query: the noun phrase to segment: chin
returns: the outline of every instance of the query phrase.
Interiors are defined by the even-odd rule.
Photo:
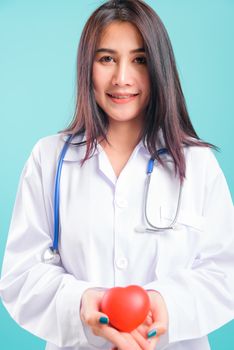
[[[112,119],[112,121],[121,122],[131,122],[136,121],[140,119],[140,117],[136,116],[131,116],[127,117],[122,115],[121,116],[117,116],[109,117],[110,122]]]

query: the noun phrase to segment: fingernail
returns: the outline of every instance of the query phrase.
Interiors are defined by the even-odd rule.
[[[100,316],[99,322],[102,324],[108,324],[108,318],[103,316],[101,318]]]
[[[148,338],[150,338],[154,336],[156,336],[157,332],[156,329],[152,329],[152,330],[148,332]]]

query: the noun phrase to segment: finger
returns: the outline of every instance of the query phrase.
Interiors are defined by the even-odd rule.
[[[136,330],[144,337],[147,338],[148,333],[149,329],[149,325],[145,324],[140,324],[142,325],[138,326]],[[151,322],[150,327],[152,324]]]
[[[115,345],[114,347],[118,348],[118,350],[127,350],[125,349],[132,350],[136,350],[132,343],[129,343],[129,338],[127,341],[126,337],[123,336],[123,333],[118,332],[117,330],[107,325],[102,325],[104,326],[94,327],[92,329],[93,333],[98,336],[102,337],[106,339]],[[140,350],[138,347],[137,350]]]
[[[148,343],[149,345],[148,350],[155,350],[155,348],[157,344],[159,341],[159,337],[153,337],[155,338],[148,339]]]
[[[153,313],[149,314],[148,314],[144,322],[146,324],[149,326],[151,325],[153,321],[152,314]]]
[[[161,322],[155,322],[151,325],[152,326],[148,328],[148,330],[147,334],[148,338],[159,336],[163,334],[167,331],[167,325],[165,323]]]
[[[166,305],[164,300],[160,293],[158,293],[151,296],[151,307],[153,322],[151,326],[149,328],[148,336],[152,334],[155,335],[155,330],[158,336],[159,335],[163,334],[167,331],[168,327],[168,313]]]
[[[139,332],[140,334],[146,338],[147,338],[147,334],[149,329],[149,326],[152,326],[153,322],[152,316],[152,312],[150,311],[147,316],[144,322],[136,328]]]
[[[134,349],[139,350],[148,350],[147,348],[148,344],[146,339],[138,332],[135,330],[130,333],[122,333],[122,336],[132,345]]]
[[[99,311],[100,307],[100,302],[102,299],[103,292],[98,292],[93,290],[89,290],[83,295],[82,302],[82,303],[80,311],[80,316],[82,321],[91,327],[96,325],[100,322],[106,324],[109,322],[108,316],[103,313]]]
[[[166,324],[168,320],[168,314],[166,305],[164,300],[160,293],[157,293],[155,300],[152,300],[151,307],[152,316],[153,322],[158,322]]]
[[[84,309],[92,309],[99,310],[101,301],[105,292],[103,291],[98,291],[94,289],[91,288],[87,290],[83,293],[82,297],[81,308],[84,307],[86,308]]]
[[[80,314],[82,321],[86,324],[91,327],[97,327],[102,325],[106,325],[109,323],[109,319],[107,315],[103,313],[97,311],[89,310],[91,311],[87,310],[85,312],[81,312]]]
[[[143,335],[142,335],[137,329],[133,331],[132,330],[131,335],[140,347],[143,350],[149,350],[149,343],[147,339],[148,338]]]
[[[153,315],[152,316],[152,312],[153,311],[149,310],[147,317],[151,319],[152,319]]]

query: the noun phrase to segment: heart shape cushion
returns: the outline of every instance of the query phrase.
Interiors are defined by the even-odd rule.
[[[136,328],[143,323],[149,311],[150,307],[150,301],[149,297],[147,293],[142,287],[135,285],[131,285],[126,287],[114,287],[106,291],[101,302],[101,312],[105,313],[108,316],[110,325],[119,330],[125,332],[130,332]]]

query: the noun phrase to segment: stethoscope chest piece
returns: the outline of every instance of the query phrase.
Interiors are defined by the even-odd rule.
[[[58,252],[59,251],[57,251],[50,247],[51,248],[46,249],[46,251],[44,253],[43,258],[43,262],[47,264],[58,264],[60,261],[60,256]]]

